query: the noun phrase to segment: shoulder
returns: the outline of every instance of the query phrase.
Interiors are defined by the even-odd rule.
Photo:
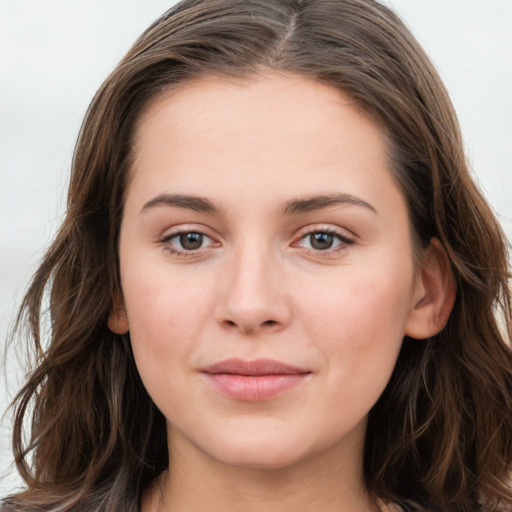
[[[408,502],[403,502],[400,504],[388,502],[384,502],[382,499],[377,499],[377,504],[381,512],[430,512],[430,510],[416,503]]]
[[[379,508],[381,512],[407,512],[406,510],[397,504],[393,503],[385,502],[379,498],[379,499],[376,500],[377,505]]]

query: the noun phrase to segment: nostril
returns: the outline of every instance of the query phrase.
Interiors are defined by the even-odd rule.
[[[252,332],[256,330],[260,327],[261,328],[265,326],[273,326],[278,324],[278,321],[273,320],[269,320],[259,323],[257,322],[253,324],[248,322],[246,323],[240,323],[240,324],[232,320],[226,319],[222,322],[225,327],[230,328],[236,328],[240,327],[243,330]]]

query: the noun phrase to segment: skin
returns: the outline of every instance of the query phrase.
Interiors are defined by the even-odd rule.
[[[144,496],[142,510],[195,511],[369,511],[377,507],[363,486],[362,456],[367,415],[389,381],[404,335],[426,337],[441,329],[449,313],[449,284],[440,246],[434,242],[421,269],[414,262],[406,203],[389,170],[385,138],[380,128],[339,91],[301,77],[271,73],[236,82],[219,78],[202,78],[154,100],[136,127],[134,163],[126,197],[119,244],[122,292],[108,322],[114,332],[130,332],[137,367],[149,394],[167,419],[170,468]],[[225,396],[214,387],[200,369],[233,356],[248,361],[267,358],[304,368],[310,373],[298,385],[268,400],[244,401]],[[179,232],[204,233],[200,249],[186,250],[180,243]],[[331,247],[319,250],[311,234],[334,233]],[[208,211],[197,210],[197,202],[176,201],[176,195],[206,199],[214,207]],[[337,193],[342,201],[301,201],[319,196],[332,198]]]

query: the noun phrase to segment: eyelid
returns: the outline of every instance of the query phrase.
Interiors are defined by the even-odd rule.
[[[221,244],[211,232],[211,230],[202,225],[192,224],[185,224],[176,226],[165,231],[162,235],[158,237],[157,242],[158,243],[164,246],[167,251],[174,255],[183,256],[197,256],[201,254],[205,251],[213,247],[219,247]],[[202,247],[195,250],[189,250],[176,248],[171,246],[170,241],[175,238],[188,233],[195,233],[200,234],[209,239],[212,242],[206,247]]]
[[[292,246],[298,246],[316,255],[323,256],[330,256],[334,251],[340,250],[348,245],[353,245],[356,241],[356,236],[347,230],[332,225],[318,224],[308,226],[300,230],[299,234],[295,237]],[[317,233],[326,233],[337,237],[341,243],[331,248],[323,250],[317,250],[304,247],[300,245],[300,242],[308,236]]]
[[[178,234],[194,232],[200,233],[210,237],[211,238],[218,238],[218,237],[211,228],[203,224],[197,223],[179,223],[172,226],[168,226],[166,229],[162,230],[162,234],[157,236],[159,240],[160,240],[174,236],[178,235]]]
[[[330,224],[312,224],[300,229],[298,235],[294,238],[297,240],[306,236],[313,233],[329,233],[337,236],[348,241],[355,242],[357,236],[352,232],[345,228],[341,228],[341,227]]]

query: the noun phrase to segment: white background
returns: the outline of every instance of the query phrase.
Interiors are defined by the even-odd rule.
[[[0,0],[0,348],[2,348],[17,305],[29,279],[62,218],[72,151],[82,117],[92,96],[103,80],[146,26],[175,2],[169,0]],[[500,218],[510,239],[512,239],[512,0],[388,0],[390,4],[401,14],[435,62],[450,92],[460,119],[468,153],[477,179]],[[9,419],[7,415],[0,430],[0,484],[0,497],[13,488],[17,481],[10,466]],[[0,356],[0,415],[4,411],[22,373],[11,349],[6,366]]]

